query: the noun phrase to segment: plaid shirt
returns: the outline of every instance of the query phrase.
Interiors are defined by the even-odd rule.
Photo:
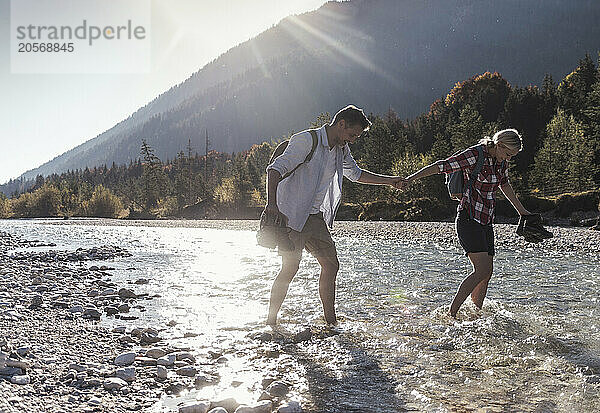
[[[496,202],[495,193],[499,186],[503,186],[508,183],[508,170],[506,160],[498,164],[488,151],[486,146],[482,144],[483,148],[484,162],[481,171],[472,186],[463,196],[456,211],[460,211],[466,208],[470,208],[471,218],[483,225],[493,224],[494,212]],[[447,174],[461,170],[463,171],[465,187],[476,164],[478,153],[475,145],[456,155],[454,155],[444,160],[440,160],[435,163],[439,167],[439,172]]]

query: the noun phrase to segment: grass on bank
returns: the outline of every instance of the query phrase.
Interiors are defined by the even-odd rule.
[[[226,203],[219,199],[203,201],[191,206],[179,208],[176,198],[172,197],[161,198],[154,209],[148,210],[133,205],[125,206],[122,200],[109,189],[99,184],[88,196],[58,189],[51,185],[46,184],[32,192],[25,193],[14,199],[0,198],[0,218],[78,217],[133,218],[153,219],[168,218],[183,218],[246,219],[257,218],[262,208],[257,203],[250,206],[237,206]],[[357,204],[345,204],[340,207],[337,218],[343,220],[426,221],[446,220],[455,213],[456,203],[449,200],[445,202],[430,198],[418,198],[405,201],[376,201]],[[587,212],[600,210],[600,189],[577,193],[569,193],[554,197],[537,197],[533,195],[520,197],[524,206],[531,211],[543,213],[551,213],[560,218],[568,218],[578,211]],[[496,214],[509,217],[517,216],[515,210],[506,199],[498,199]]]

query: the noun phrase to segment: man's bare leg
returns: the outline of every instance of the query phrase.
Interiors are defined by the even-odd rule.
[[[491,277],[493,266],[493,257],[486,252],[480,252],[476,253],[469,253],[468,255],[473,267],[473,272],[463,280],[450,307],[450,315],[454,317],[465,300],[475,289],[478,285]],[[477,292],[475,298],[480,301],[481,306],[485,297],[485,293],[487,289],[487,282],[485,282]]]
[[[286,256],[282,256],[282,267],[279,273],[275,279],[271,291],[270,302],[267,323],[269,325],[275,325],[277,320],[277,316],[281,306],[286,296],[290,283],[297,272],[299,267],[300,259],[293,258]]]
[[[319,281],[319,292],[323,307],[324,315],[325,319],[328,324],[336,324],[337,322],[335,307],[335,299],[336,279],[339,268],[339,262],[336,255],[331,256],[322,256],[317,258],[321,266],[321,271]]]

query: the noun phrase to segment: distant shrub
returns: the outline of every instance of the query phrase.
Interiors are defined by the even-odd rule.
[[[521,202],[528,211],[539,213],[549,212],[555,208],[555,202],[553,199],[530,196],[518,196]],[[497,200],[496,207],[496,215],[508,217],[516,217],[518,214],[510,202],[507,199],[503,198]]]
[[[10,201],[5,198],[1,193],[0,195],[0,218],[9,218],[11,210],[10,205]]]
[[[600,190],[596,190],[592,191],[588,191],[576,194],[566,194],[559,197],[556,201],[556,211],[558,216],[565,218],[570,216],[574,211],[594,211],[598,209],[598,205],[600,198]]]
[[[440,203],[439,201],[429,198],[420,198],[403,202],[378,201],[365,204],[364,210],[359,214],[358,219],[368,221],[374,220],[393,221],[437,221],[441,219],[447,218],[454,213],[455,207]]]
[[[85,204],[83,209],[86,215],[95,217],[114,218],[119,217],[123,210],[123,205],[120,199],[107,188],[99,184],[94,190],[90,199]]]
[[[170,196],[172,197],[166,197],[159,199],[157,203],[157,207],[152,211],[156,217],[162,218],[169,217],[177,216],[180,210],[178,202],[176,197]]]
[[[61,209],[61,195],[59,190],[55,187],[51,185],[43,185],[42,187],[37,189],[33,193],[31,208],[33,217],[54,217],[59,216],[59,212]]]
[[[58,216],[61,209],[61,195],[59,190],[53,186],[45,184],[43,186],[35,190],[34,192],[21,194],[18,198],[12,200],[12,210],[15,217],[54,217]]]

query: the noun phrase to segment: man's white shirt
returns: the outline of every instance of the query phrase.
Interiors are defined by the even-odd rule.
[[[279,210],[288,217],[288,226],[294,230],[301,231],[309,215],[313,213],[323,212],[325,222],[331,227],[341,200],[342,181],[344,176],[355,182],[361,177],[362,170],[356,163],[347,144],[329,149],[325,125],[317,130],[318,144],[310,161],[302,165],[288,177],[279,183],[277,193],[277,202]],[[271,169],[278,171],[282,176],[303,162],[312,149],[313,141],[310,132],[304,131],[292,136],[288,145],[283,154],[278,157],[267,167],[267,171]]]

